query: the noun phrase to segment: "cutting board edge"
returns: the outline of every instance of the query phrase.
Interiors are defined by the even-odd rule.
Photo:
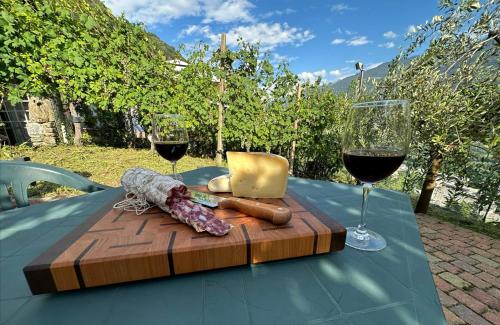
[[[333,252],[343,250],[345,247],[345,242],[347,231],[345,227],[344,227],[317,207],[293,190],[288,188],[287,192],[293,199],[301,205],[308,211],[312,213],[320,221],[331,230],[332,236],[330,246],[330,252]],[[340,242],[332,240],[334,235],[339,237]]]
[[[95,212],[88,217],[85,221],[78,225],[69,233],[55,243],[29,263],[28,265],[23,268],[23,272],[28,283],[29,287],[33,295],[54,292],[58,292],[50,267],[53,261],[83,234],[100,220],[113,206],[119,198],[123,197],[124,191],[119,189],[116,194],[111,199]]]

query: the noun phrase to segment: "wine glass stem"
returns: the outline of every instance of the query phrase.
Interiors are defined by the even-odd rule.
[[[369,193],[371,192],[373,185],[369,183],[364,183],[362,184],[363,188],[363,198],[362,203],[361,218],[360,223],[357,227],[356,232],[357,234],[360,238],[361,239],[366,236],[365,219],[367,207]]]
[[[175,162],[172,162],[172,168],[173,178],[176,179],[177,179],[176,166],[177,161],[173,161]]]

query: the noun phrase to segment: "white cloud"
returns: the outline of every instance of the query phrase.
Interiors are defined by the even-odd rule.
[[[204,6],[205,16],[203,23],[208,23],[214,21],[225,23],[229,22],[238,21],[254,21],[254,19],[250,13],[250,10],[255,6],[247,0],[231,0],[227,1],[219,0],[205,0]]]
[[[339,69],[335,69],[330,71],[329,73],[333,78],[329,81],[336,81],[342,79],[343,79],[354,74],[355,74],[355,72],[354,68],[345,66]]]
[[[352,11],[357,9],[352,7],[344,3],[339,3],[331,6],[331,11],[336,12],[342,13],[345,11]]]
[[[180,37],[184,36],[185,35],[190,35],[196,33],[200,31],[201,27],[197,25],[189,25],[188,27],[182,30],[179,36]]]
[[[355,37],[348,41],[347,44],[349,46],[359,46],[367,44],[373,42],[369,40],[368,39],[366,36],[358,36],[360,37]]]
[[[331,43],[333,45],[346,44],[349,46],[359,46],[364,45],[370,43],[372,43],[371,39],[370,41],[366,36],[361,36],[357,37],[353,37],[349,40],[348,40],[342,38],[338,38],[334,39]]]
[[[281,24],[277,23],[270,24],[266,23],[259,23],[254,25],[244,26],[239,26],[232,29],[227,33],[227,41],[228,45],[237,45],[237,41],[239,37],[248,42],[253,43],[260,43],[263,50],[269,50],[279,46],[287,44],[299,46],[315,37],[310,30],[304,30],[295,27],[291,27],[285,23]]]
[[[395,45],[395,43],[391,41],[388,42],[379,44],[378,47],[382,47],[387,48],[389,49],[394,47]]]
[[[146,24],[150,24],[165,23],[171,20],[185,16],[195,16],[201,14],[201,5],[199,0],[172,0],[168,1],[156,0],[104,0],[105,5],[109,7],[115,15],[121,15],[123,12],[128,19],[134,22],[142,22]]]
[[[289,57],[285,55],[281,55],[277,53],[272,53],[271,56],[271,63],[276,64],[278,64],[284,62],[288,63],[296,60],[299,57],[293,56],[295,57]]]
[[[359,62],[359,60],[347,60],[344,62],[352,64],[355,63]]]
[[[179,34],[179,38],[185,35],[192,35],[196,34],[201,35],[208,39],[213,43],[217,43],[220,39],[220,35],[213,33],[208,25],[201,26],[195,25],[190,25]]]
[[[316,82],[318,78],[321,78],[321,82],[322,84],[339,80],[351,75],[355,73],[354,69],[349,67],[343,67],[339,69],[333,69],[327,72],[325,69],[314,71],[309,72],[309,71],[302,72],[298,74],[299,79],[304,82],[308,83],[312,83]]]
[[[397,34],[392,31],[388,31],[384,33],[383,32],[383,36],[388,39],[393,39],[397,37]]]
[[[415,25],[409,25],[407,30],[407,34],[412,34],[417,32],[417,29]]]
[[[104,0],[105,5],[109,7],[115,15],[125,14],[126,18],[134,22],[142,22],[148,25],[162,24],[178,18],[189,16],[200,16],[204,17],[203,22],[207,23],[213,21],[225,23],[236,21],[241,21],[250,22],[255,20],[249,11],[255,6],[247,0],[167,0]]]
[[[291,27],[285,23],[281,24],[277,23],[270,24],[266,23],[256,23],[258,24],[244,26],[240,26],[233,28],[227,32],[227,42],[228,46],[236,46],[240,37],[245,41],[253,44],[260,43],[263,50],[270,50],[283,45],[289,45],[300,46],[305,42],[310,40],[315,37],[310,30],[303,30],[299,28]],[[194,27],[190,26],[181,32],[182,35],[199,34],[207,38],[213,43],[218,43],[220,36],[214,33],[208,25]]]
[[[345,34],[349,36],[354,35],[358,34],[357,33],[357,32],[346,29],[336,28],[338,29],[334,30],[334,33],[343,34]]]
[[[270,11],[265,13],[260,17],[265,18],[269,18],[273,16],[279,16],[291,14],[296,12],[297,11],[291,8],[287,8],[283,10],[278,10]]]
[[[334,39],[331,43],[331,44],[336,45],[344,43],[346,40],[344,39]]]
[[[332,76],[335,77],[340,77],[342,75],[342,71],[341,73],[340,69],[334,69],[336,70],[332,70],[328,73]]]
[[[317,79],[320,78],[323,80],[325,79],[327,73],[325,69],[321,70],[312,72],[302,72],[298,74],[299,79],[307,83],[312,83],[316,82]]]

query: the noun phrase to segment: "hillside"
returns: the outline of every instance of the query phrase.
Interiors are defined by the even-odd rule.
[[[364,80],[367,80],[368,78],[372,78],[376,79],[384,77],[388,72],[390,62],[386,62],[374,68],[365,71],[364,76]],[[330,85],[337,92],[347,92],[351,83],[355,80],[359,80],[359,73],[337,81]]]
[[[385,62],[374,68],[365,71],[364,76],[364,80],[366,83],[368,79],[377,79],[382,78],[388,74],[389,68],[390,60],[389,62]],[[332,87],[336,92],[347,92],[352,82],[359,79],[359,71],[357,74],[344,78],[333,83],[328,86]],[[490,55],[484,63],[493,67],[492,69],[498,69],[499,65],[499,61],[495,55]],[[402,61],[404,65],[408,64],[414,58],[414,56],[407,59],[403,59]],[[487,47],[492,47],[495,45],[491,44]],[[368,82],[367,87],[370,88],[370,84]],[[443,71],[447,67],[442,67]],[[450,70],[454,72],[454,69]]]
[[[166,56],[170,59],[182,59],[182,56],[171,46],[162,40],[156,35],[150,32],[148,32],[148,37],[150,37],[153,42],[157,42],[158,46],[164,51]]]
[[[374,68],[367,70],[365,70],[364,75],[364,81],[366,82],[369,78],[374,79],[378,79],[382,78],[387,75],[389,69],[390,61],[381,64]],[[331,87],[337,92],[347,92],[351,83],[359,78],[359,73],[356,74],[337,81],[331,84]],[[412,58],[402,60],[403,64],[407,64],[415,57],[410,57]],[[368,83],[368,89],[370,86]]]

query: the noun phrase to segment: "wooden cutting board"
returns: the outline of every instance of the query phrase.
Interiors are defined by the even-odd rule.
[[[139,216],[134,213],[112,208],[112,204],[90,218],[23,269],[24,273],[33,294],[56,292],[174,275],[207,270],[327,253],[344,249],[346,229],[295,194],[289,191],[283,199],[256,199],[260,201],[286,207],[292,209],[292,219],[287,225],[276,226],[266,221],[250,217],[233,210],[214,209],[216,216],[227,221],[234,226],[226,236],[220,237],[211,236],[207,233],[197,233],[193,228],[177,221],[158,208],[154,208]],[[207,187],[192,187],[195,189],[208,192]],[[123,199],[119,197],[113,203]]]

